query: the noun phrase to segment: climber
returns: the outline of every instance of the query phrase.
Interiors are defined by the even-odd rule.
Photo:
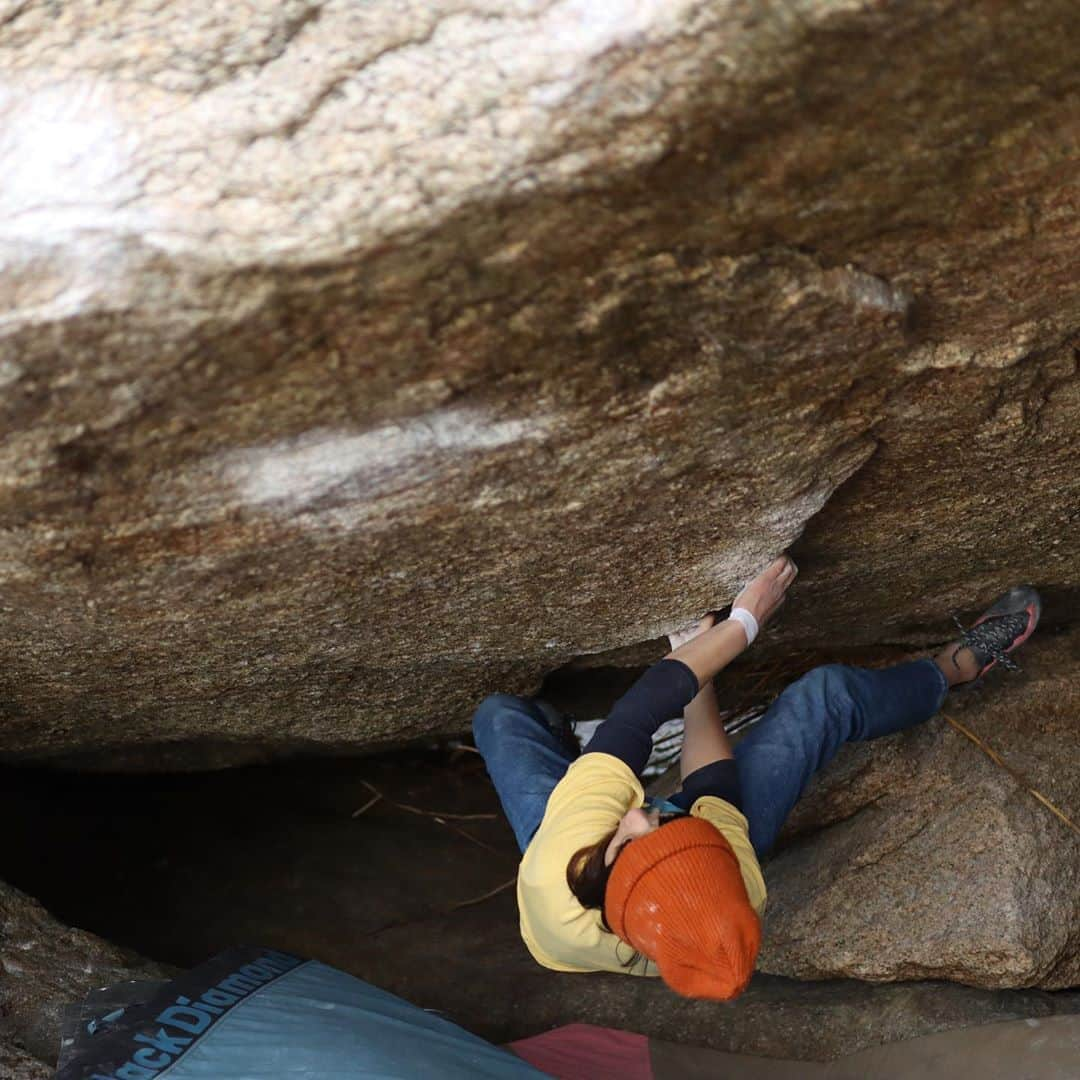
[[[732,999],[749,983],[758,951],[766,890],[758,859],[770,851],[787,816],[817,770],[830,761],[844,742],[867,740],[898,732],[934,716],[952,686],[979,678],[996,665],[1015,667],[1007,655],[1029,638],[1040,616],[1040,598],[1032,587],[1014,587],[939,654],[876,671],[834,664],[814,669],[787,688],[734,750],[724,730],[712,678],[754,641],[760,627],[775,613],[798,574],[793,560],[781,555],[739,593],[726,620],[711,615],[670,638],[671,652],[642,675],[596,731],[583,753],[563,718],[545,702],[501,694],[486,698],[474,716],[474,736],[523,854],[516,883],[522,936],[533,957],[545,967],[567,972],[616,971],[661,976],[674,991],[693,998]],[[646,800],[640,779],[651,752],[651,737],[661,723],[684,714],[685,731],[680,760],[681,790],[668,800]]]

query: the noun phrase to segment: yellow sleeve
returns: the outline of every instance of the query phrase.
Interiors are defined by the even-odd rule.
[[[574,762],[549,798],[543,821],[521,860],[518,878],[518,899],[522,937],[534,958],[545,967],[566,971],[624,971],[632,950],[602,926],[600,911],[581,907],[566,883],[566,866],[575,851],[598,840],[616,826],[627,810],[644,805],[644,791],[631,769],[616,756],[587,752]],[[640,962],[631,971],[637,974],[656,974],[653,965]]]
[[[731,846],[737,858],[750,903],[759,916],[763,915],[766,904],[767,895],[764,880],[756,855],[750,841],[747,819],[733,804],[714,796],[703,796],[695,801],[691,809],[692,816],[703,818],[719,830]]]

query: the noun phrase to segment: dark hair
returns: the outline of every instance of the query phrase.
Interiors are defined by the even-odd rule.
[[[584,908],[600,910],[602,924],[605,930],[612,932],[603,913],[606,889],[615,861],[607,866],[605,859],[607,849],[618,829],[618,825],[594,843],[581,848],[572,855],[567,865],[566,880],[571,892]]]
[[[566,880],[571,892],[584,908],[600,910],[602,928],[609,933],[614,933],[607,922],[604,912],[604,903],[607,885],[616,861],[626,845],[625,841],[618,849],[610,865],[605,863],[606,850],[618,830],[616,826],[597,841],[578,850],[571,857],[567,865]],[[632,950],[628,958],[620,961],[623,967],[631,971],[640,962],[645,962],[646,958],[636,950]],[[619,945],[628,944],[617,938],[616,951],[617,958]]]

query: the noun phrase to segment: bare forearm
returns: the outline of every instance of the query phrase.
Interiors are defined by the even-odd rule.
[[[734,756],[731,743],[724,729],[714,686],[711,681],[706,683],[685,710],[684,742],[680,759],[680,775],[684,779],[695,771],[715,761],[729,759]]]
[[[705,616],[696,627],[677,631],[669,638],[673,648],[667,657],[682,662],[696,681],[698,692],[684,708],[685,732],[680,768],[684,781],[691,780],[680,794],[686,796],[725,792],[719,796],[739,804],[737,770],[732,762],[734,757],[730,741],[724,731],[712,679],[749,645],[748,635],[756,632],[754,627],[763,625],[781,604],[798,571],[793,561],[785,555],[774,560],[736,596],[732,609],[741,619],[740,610],[750,616],[745,629],[741,621],[727,620],[713,625],[714,615]]]
[[[724,668],[747,647],[746,635],[741,625],[735,622],[723,621],[683,644],[669,654],[668,658],[679,660],[686,664],[697,678],[700,687],[705,687]]]

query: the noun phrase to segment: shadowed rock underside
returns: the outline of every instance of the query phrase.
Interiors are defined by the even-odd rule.
[[[779,642],[841,645],[941,634],[948,611],[1020,577],[1075,599],[1077,475],[1077,29],[1073,4],[694,3],[458,5],[68,5],[61,14],[32,0],[0,20],[3,71],[0,209],[0,377],[4,384],[0,503],[0,720],[7,757],[85,757],[112,768],[218,763],[308,747],[381,746],[463,726],[482,692],[527,689],[568,658],[640,642],[724,598],[769,555],[803,536],[804,583]]]

